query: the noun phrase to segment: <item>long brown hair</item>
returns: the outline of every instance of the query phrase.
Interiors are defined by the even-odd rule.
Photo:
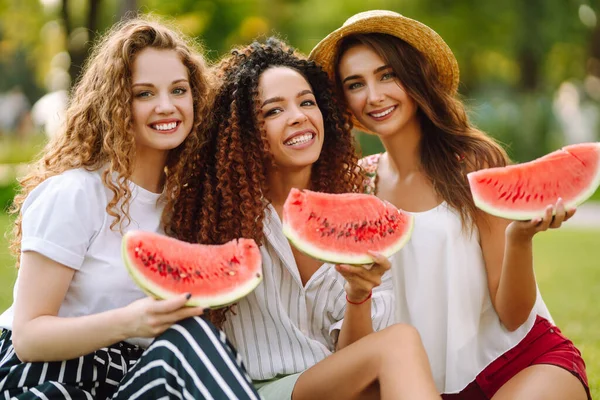
[[[39,159],[32,166],[32,171],[20,181],[21,188],[11,208],[11,212],[17,215],[13,232],[11,248],[18,258],[20,250],[21,230],[21,209],[25,199],[33,189],[46,179],[71,169],[84,168],[91,171],[103,168],[102,179],[104,185],[112,191],[113,195],[106,208],[106,212],[113,218],[111,229],[119,229],[129,221],[129,206],[132,193],[127,183],[135,164],[135,148],[134,137],[131,132],[132,120],[131,106],[133,97],[131,86],[132,67],[136,56],[140,51],[148,47],[176,51],[188,71],[194,106],[194,121],[191,133],[181,145],[169,152],[165,168],[173,178],[166,181],[165,192],[171,196],[177,196],[179,171],[183,168],[184,160],[198,146],[198,132],[209,104],[210,82],[207,68],[195,45],[175,30],[149,18],[137,18],[119,23],[106,33],[95,47],[87,62],[81,78],[74,88],[66,114],[64,130],[56,135],[46,146]]]
[[[216,73],[220,80],[207,130],[207,139],[202,145],[196,155],[181,172],[183,186],[179,195],[167,208],[171,218],[166,228],[168,234],[189,242],[217,244],[241,237],[252,238],[259,244],[263,242],[263,224],[265,210],[270,201],[267,171],[273,162],[259,112],[258,82],[262,73],[269,68],[280,66],[291,68],[303,75],[312,88],[318,105],[323,115],[325,134],[321,155],[312,168],[310,189],[332,193],[359,191],[361,181],[354,139],[349,128],[347,117],[333,95],[332,87],[325,72],[312,61],[307,60],[278,40],[271,38],[264,43],[255,42],[248,46],[235,50],[218,64]],[[212,312],[211,318],[218,326],[224,319],[224,311]]]
[[[339,65],[340,58],[350,48],[360,44],[370,47],[392,68],[403,88],[419,107],[417,113],[423,134],[421,139],[420,150],[422,168],[432,182],[437,193],[452,207],[459,212],[464,226],[473,226],[478,210],[474,203],[465,173],[485,168],[507,165],[510,161],[504,149],[495,141],[470,123],[463,104],[454,93],[450,93],[439,81],[437,72],[422,53],[404,41],[394,36],[380,33],[355,34],[343,39],[338,51],[335,65]],[[338,71],[336,71],[336,89],[340,97],[344,98]]]

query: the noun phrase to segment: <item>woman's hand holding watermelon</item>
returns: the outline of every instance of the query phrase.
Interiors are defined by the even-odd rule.
[[[545,214],[542,218],[537,218],[527,221],[514,221],[508,225],[506,232],[508,237],[515,239],[530,240],[536,233],[552,229],[560,228],[562,224],[571,218],[575,213],[577,209],[566,210],[563,201],[560,197],[555,205],[549,205],[546,207]]]
[[[387,258],[380,254],[375,252],[368,252],[375,262],[369,266],[356,266],[344,264],[340,264],[336,265],[336,270],[347,280],[345,287],[347,298],[351,303],[360,303],[365,301],[370,295],[373,289],[381,284],[383,274],[391,268],[391,264]]]
[[[126,338],[135,337],[143,337],[152,338],[158,336],[175,323],[179,321],[190,317],[202,315],[203,311],[202,307],[188,307],[184,305],[189,299],[189,294],[184,294],[165,300],[158,300],[152,297],[147,297],[134,302],[122,309],[124,311],[123,318]]]

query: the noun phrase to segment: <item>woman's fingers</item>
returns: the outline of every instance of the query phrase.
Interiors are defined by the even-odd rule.
[[[391,264],[387,257],[378,252],[370,251],[369,249],[368,254],[371,256],[375,262],[374,264],[379,267],[383,268],[384,270],[388,270],[391,268]]]
[[[180,309],[184,306],[191,296],[188,292],[187,294],[182,294],[173,298],[164,300],[157,300],[151,305],[150,310],[152,313],[161,314],[167,314]]]

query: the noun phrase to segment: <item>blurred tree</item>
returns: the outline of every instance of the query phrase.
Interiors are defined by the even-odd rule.
[[[66,36],[68,39],[68,52],[70,56],[71,62],[69,69],[69,74],[71,78],[71,82],[76,82],[78,77],[85,62],[91,43],[93,43],[98,30],[98,25],[99,7],[102,0],[87,0],[87,15],[83,26],[79,26],[73,21],[71,8],[69,6],[71,2],[68,0],[61,0],[61,14]]]

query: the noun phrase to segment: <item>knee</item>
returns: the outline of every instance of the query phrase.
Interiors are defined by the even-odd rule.
[[[406,324],[395,324],[381,331],[384,335],[383,339],[387,351],[399,351],[403,352],[422,348],[423,346],[419,332],[413,326]]]

